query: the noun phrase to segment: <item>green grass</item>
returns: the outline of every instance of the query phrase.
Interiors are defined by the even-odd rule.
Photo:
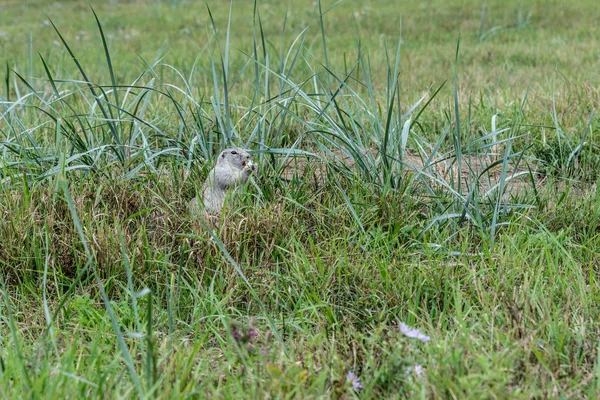
[[[253,2],[112,2],[36,4],[0,2],[0,235],[0,394],[1,398],[594,398],[600,393],[598,250],[600,237],[598,44],[600,39],[595,2],[473,2],[303,1],[288,3],[265,1]],[[250,149],[261,168],[216,226],[190,215],[187,203],[197,195],[218,151],[232,143]],[[431,337],[427,343],[402,335],[401,321]],[[347,378],[352,371],[363,386],[355,391]]]

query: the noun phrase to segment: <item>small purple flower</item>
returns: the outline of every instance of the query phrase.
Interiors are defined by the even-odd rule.
[[[230,329],[230,332],[235,342],[239,344],[247,344],[253,341],[257,338],[259,334],[258,329],[252,326],[251,324],[247,326],[240,324],[236,322],[232,322]]]
[[[409,375],[412,371],[413,372],[419,377],[423,376],[424,372],[423,368],[421,365],[417,364],[416,365],[407,367],[405,371],[405,374]]]
[[[400,332],[406,336],[410,338],[413,338],[421,340],[423,342],[428,342],[431,340],[429,336],[426,335],[421,332],[416,328],[411,327],[401,322],[399,325]]]
[[[231,334],[235,341],[241,341],[244,337],[243,333],[238,329],[236,328],[232,328],[231,330]]]
[[[248,336],[250,340],[251,339],[257,336],[258,336],[258,332],[256,328],[252,327],[248,332]]]
[[[363,387],[358,376],[352,371],[349,371],[347,375],[346,380],[347,382],[351,382],[354,390],[358,390],[363,388]]]

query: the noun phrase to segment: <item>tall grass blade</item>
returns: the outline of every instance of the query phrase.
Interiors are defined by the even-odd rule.
[[[462,180],[462,145],[461,141],[460,118],[459,110],[458,87],[458,79],[457,75],[459,55],[460,41],[460,35],[457,41],[455,62],[454,69],[454,102],[455,124],[455,132],[454,143],[457,167],[457,192],[462,194],[461,186]]]
[[[104,33],[102,26],[94,9],[90,6],[98,27],[102,42],[105,56],[109,72],[112,85],[113,92],[115,99],[115,105],[120,105],[119,99],[116,80],[110,54]],[[117,119],[121,119],[118,116]]]
[[[106,309],[109,315],[114,332],[122,354],[130,374],[138,393],[140,399],[144,397],[144,393],[139,380],[130,354],[126,344],[115,314],[113,310],[101,280],[95,267],[95,263],[86,238],[74,203],[69,191],[67,181],[62,180],[62,189],[75,226],[79,236],[89,263],[92,265],[92,271],[101,294]]]
[[[79,61],[62,35],[51,19],[49,19],[52,26],[74,62],[82,76],[86,85],[95,99],[102,114],[107,121],[109,128],[118,147],[115,152],[121,163],[124,163],[124,158],[122,144],[119,136],[117,127],[114,123],[114,119],[110,115],[110,113],[105,110],[103,103],[104,102],[96,92],[93,85]]]
[[[318,0],[317,5],[317,6],[319,10],[319,16],[321,35],[322,45],[325,64],[325,68],[329,69],[329,60],[327,52],[327,47],[325,30],[324,25],[322,7],[321,0]],[[330,79],[329,75],[326,75],[327,83],[329,90],[330,88]]]

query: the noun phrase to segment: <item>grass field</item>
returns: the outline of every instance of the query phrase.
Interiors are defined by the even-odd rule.
[[[23,2],[0,0],[0,398],[597,398],[600,394],[599,318],[600,228],[600,117],[600,10],[594,1],[358,1],[193,1]],[[250,149],[260,170],[214,225],[190,213],[187,203],[198,194],[218,152],[231,144]]]

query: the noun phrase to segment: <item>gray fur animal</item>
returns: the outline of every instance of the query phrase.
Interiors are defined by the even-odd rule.
[[[203,203],[205,212],[213,215],[220,213],[223,207],[227,193],[236,189],[247,181],[250,175],[257,170],[257,166],[252,162],[249,154],[244,150],[240,148],[228,148],[221,152],[218,157],[216,165],[210,172],[207,179],[204,184],[203,193]],[[190,204],[191,208],[197,210],[199,205],[198,198],[194,198]]]

